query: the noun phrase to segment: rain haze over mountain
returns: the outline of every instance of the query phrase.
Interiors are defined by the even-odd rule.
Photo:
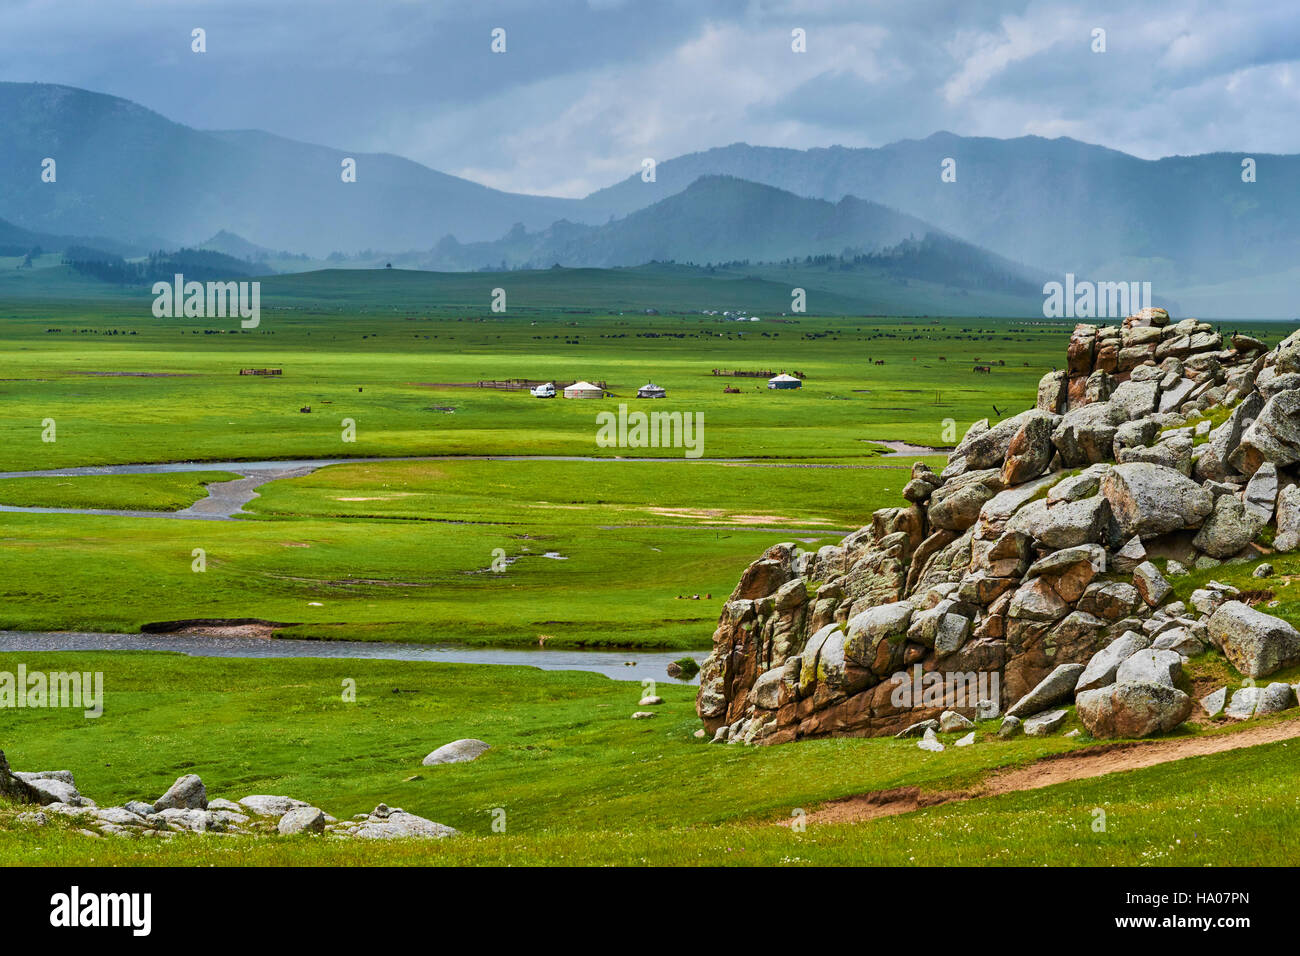
[[[461,243],[488,243],[564,222],[598,227],[681,193],[702,176],[731,176],[833,204],[851,195],[1039,270],[1132,272],[1213,304],[1236,294],[1232,283],[1249,280],[1269,310],[1281,307],[1300,240],[1295,154],[1300,152],[1300,16],[1291,4],[850,2],[449,2],[180,3],[67,1],[52,32],[48,5],[21,1],[0,9],[0,111],[8,142],[0,146],[0,217],[31,231],[147,242],[198,243],[224,229],[258,246],[323,256],[333,251],[433,249],[449,235]],[[51,154],[59,159],[61,199],[43,195],[26,171]],[[340,158],[358,159],[357,183],[339,183]],[[941,183],[939,163],[956,160],[956,183]],[[1255,183],[1240,179],[1245,157],[1259,164]],[[204,30],[205,52],[191,50],[195,29]],[[658,164],[651,182],[641,176],[647,158]]]

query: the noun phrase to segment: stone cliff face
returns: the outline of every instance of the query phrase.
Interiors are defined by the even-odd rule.
[[[777,544],[746,570],[722,613],[702,675],[696,711],[717,741],[775,743],[816,736],[893,734],[949,711],[987,717],[1007,709],[1024,717],[1076,696],[1080,716],[1094,736],[1139,736],[1168,730],[1191,714],[1192,700],[1174,685],[1182,659],[1216,645],[1244,673],[1300,663],[1300,636],[1289,625],[1237,603],[1228,585],[1195,592],[1192,609],[1173,601],[1166,575],[1267,552],[1255,541],[1271,523],[1277,551],[1300,547],[1300,331],[1272,350],[1253,338],[1235,335],[1229,344],[1210,326],[1192,319],[1174,323],[1163,309],[1146,309],[1111,327],[1079,325],[1070,339],[1066,369],[1043,376],[1035,408],[991,426],[987,419],[971,426],[939,475],[918,462],[902,494],[907,503],[875,512],[869,525],[814,554]],[[1272,622],[1240,621],[1248,613]]]

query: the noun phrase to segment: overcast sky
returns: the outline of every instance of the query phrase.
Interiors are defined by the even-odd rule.
[[[349,150],[394,152],[447,172],[513,191],[579,196],[638,171],[643,157],[665,158],[737,141],[776,146],[875,146],[945,130],[976,136],[1065,135],[1147,157],[1226,150],[1300,153],[1300,6],[1293,0],[1248,3],[1114,0],[1087,3],[977,0],[166,0],[5,0],[0,3],[0,79],[62,83],[126,97],[180,122],[204,129],[253,128]],[[207,53],[191,53],[191,29],[206,29]],[[491,30],[506,30],[506,53],[491,53]],[[792,52],[791,30],[806,30],[806,53]],[[1092,52],[1096,28],[1105,29],[1106,53]]]

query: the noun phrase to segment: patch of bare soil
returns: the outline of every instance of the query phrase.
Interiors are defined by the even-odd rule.
[[[259,619],[193,619],[167,622],[159,622],[143,625],[141,629],[144,633],[193,637],[222,638],[252,638],[269,639],[274,638],[277,629],[293,625],[287,622],[276,622]]]
[[[924,792],[914,786],[858,795],[827,803],[804,818],[805,822],[832,823],[859,822],[908,812],[930,806],[1040,788],[1071,781],[1149,767],[1178,760],[1300,738],[1300,719],[1292,719],[1224,734],[1147,742],[1105,744],[1046,757],[1026,766],[999,771],[970,791]],[[790,826],[791,820],[781,820],[780,825]]]

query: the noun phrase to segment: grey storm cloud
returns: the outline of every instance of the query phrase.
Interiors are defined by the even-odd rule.
[[[784,147],[874,146],[943,129],[972,136],[1065,135],[1147,157],[1226,150],[1300,152],[1300,9],[1290,0],[1245,3],[1106,0],[1088,3],[831,0],[500,0],[211,0],[117,0],[11,0],[0,8],[0,79],[62,83],[126,97],[180,122],[203,129],[252,128],[344,149],[390,152],[503,189],[578,197],[639,170],[643,157],[660,159],[738,141]],[[190,30],[206,30],[208,53],[190,53]],[[507,52],[490,52],[491,30],[506,29]],[[791,30],[806,30],[807,53],[791,51]],[[1093,53],[1093,30],[1106,30],[1106,53]]]

